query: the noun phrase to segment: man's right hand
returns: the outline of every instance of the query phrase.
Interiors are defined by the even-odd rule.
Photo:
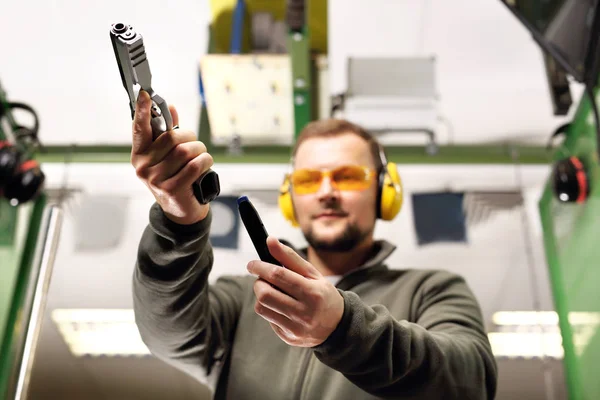
[[[191,185],[213,165],[213,159],[202,142],[198,141],[196,136],[193,132],[176,129],[163,133],[154,140],[151,125],[151,108],[152,102],[148,93],[140,90],[133,121],[131,162],[135,169],[138,177],[150,190],[167,217],[174,222],[185,225],[197,222],[205,218],[209,210],[209,204],[202,205],[196,200]],[[174,126],[178,126],[178,116],[175,108],[170,106]]]

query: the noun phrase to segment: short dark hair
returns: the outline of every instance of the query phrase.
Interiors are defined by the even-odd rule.
[[[347,120],[330,118],[314,121],[307,124],[300,133],[294,145],[292,152],[292,159],[294,158],[301,143],[310,138],[327,137],[332,137],[349,133],[357,135],[367,141],[377,171],[379,171],[384,167],[382,162],[380,153],[383,149],[377,138],[364,128]]]

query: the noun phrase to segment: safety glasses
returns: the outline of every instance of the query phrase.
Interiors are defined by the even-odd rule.
[[[341,166],[331,170],[305,169],[298,169],[293,171],[290,175],[290,180],[293,191],[299,195],[316,193],[320,189],[323,180],[326,176],[331,180],[331,184],[337,189],[342,191],[361,190],[367,189],[370,186],[375,174],[373,170],[365,166],[351,165]]]

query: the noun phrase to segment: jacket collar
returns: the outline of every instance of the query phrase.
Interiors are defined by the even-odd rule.
[[[349,272],[342,276],[342,277],[336,286],[342,290],[346,290],[365,280],[379,273],[388,269],[384,262],[395,250],[396,246],[385,240],[375,240],[371,254],[367,261],[360,267]],[[279,241],[292,248],[305,259],[307,259],[307,248],[296,249],[295,247],[288,242],[284,240]]]

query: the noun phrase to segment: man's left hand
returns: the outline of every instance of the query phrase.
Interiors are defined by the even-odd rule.
[[[301,347],[314,347],[324,342],[335,329],[341,320],[344,309],[344,299],[338,291],[315,267],[305,260],[292,249],[284,245],[273,237],[268,237],[267,242],[269,253],[285,267],[275,265],[258,260],[251,261],[247,266],[248,271],[258,277],[254,285],[254,290],[256,297],[255,309],[256,313],[269,322],[272,328],[279,337],[289,345]]]

